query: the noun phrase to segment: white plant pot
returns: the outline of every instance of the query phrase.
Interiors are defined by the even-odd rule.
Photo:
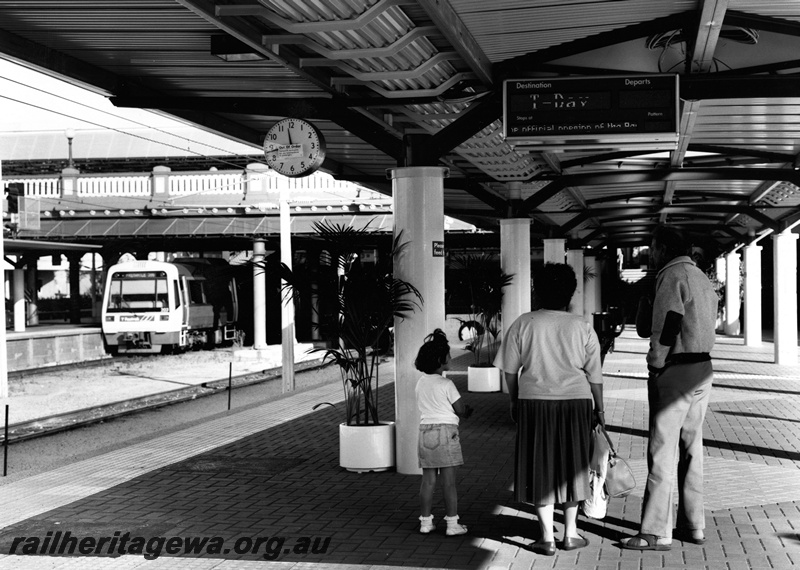
[[[340,452],[340,466],[350,471],[358,472],[379,471],[385,471],[395,466],[395,422],[380,422],[380,425],[353,425],[349,426],[344,423],[340,424],[339,434]]]
[[[499,392],[501,389],[501,372],[499,368],[495,367],[474,367],[470,366],[468,369],[468,390],[471,392]]]

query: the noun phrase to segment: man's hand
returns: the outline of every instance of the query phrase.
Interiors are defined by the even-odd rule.
[[[467,419],[473,414],[474,410],[470,405],[466,404],[465,404],[464,408],[464,412],[461,415],[462,418]]]
[[[656,378],[662,374],[666,370],[666,366],[659,368],[654,367],[648,364],[647,369],[648,367],[648,380],[652,380]]]

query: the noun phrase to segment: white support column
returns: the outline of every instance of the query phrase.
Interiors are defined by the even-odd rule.
[[[34,326],[39,324],[38,305],[38,271],[37,267],[38,261],[38,256],[32,255],[28,259],[26,266],[25,274],[26,288],[28,300],[26,314],[26,319],[28,326]],[[99,312],[96,316],[93,312],[93,317],[97,317],[99,323]],[[93,276],[92,286],[96,283]]]
[[[590,268],[592,276],[588,278],[584,276],[584,296],[583,312],[584,318],[588,323],[593,324],[593,313],[601,311],[601,293],[600,260],[595,256],[584,257],[586,266]]]
[[[761,294],[762,290],[761,271],[761,253],[762,247],[755,244],[751,244],[744,247],[744,270],[745,276],[744,299],[744,338],[746,346],[762,346],[762,301]]]
[[[717,280],[724,284],[726,280],[726,261],[724,257],[719,257],[715,259],[715,273]]]
[[[258,350],[267,348],[266,335],[266,275],[265,260],[266,249],[264,240],[256,239],[253,243],[253,299],[254,321],[254,342],[253,349]]]
[[[530,218],[516,218],[500,220],[500,242],[501,270],[507,274],[513,275],[512,281],[504,290],[501,311],[504,330],[521,315],[531,310],[531,303]]]
[[[723,329],[725,334],[731,336],[735,336],[740,334],[740,307],[741,303],[740,298],[740,255],[736,252],[730,252],[725,257],[726,276],[725,283],[725,320]]]
[[[444,284],[444,226],[443,181],[449,170],[438,167],[408,167],[392,170],[395,236],[402,232],[401,242],[408,242],[408,246],[394,262],[394,277],[410,282],[418,288],[425,302],[410,317],[395,321],[395,377],[396,465],[398,474],[420,474],[417,451],[419,418],[416,402],[415,387],[421,373],[415,369],[413,363],[418,350],[427,335],[437,328],[445,329]]]
[[[518,317],[531,310],[531,272],[530,219],[526,218],[500,219],[500,242],[501,270],[505,273],[513,276],[512,281],[504,290],[501,308],[502,326],[498,341],[502,340],[504,330],[510,326]],[[507,393],[508,389],[504,379],[501,379],[502,392]]]
[[[8,399],[8,376],[5,316],[6,312],[5,275],[5,269],[0,266],[0,284],[2,284],[2,313],[4,322],[2,327],[0,327],[0,364],[0,397],[0,416],[2,419],[0,424],[5,428],[5,421],[4,417],[5,411],[5,406],[9,404]],[[4,240],[0,238],[0,262],[5,262]],[[0,158],[0,182],[2,182],[2,161]]]
[[[13,310],[14,332],[22,332],[26,330],[26,314],[25,305],[24,282],[24,270],[21,268],[15,268],[13,271]]]
[[[292,295],[284,295],[282,290],[281,314],[282,336],[282,393],[295,391],[294,362],[295,324],[294,302]],[[290,207],[288,201],[288,188],[284,187],[281,191],[280,208],[280,242],[281,262],[292,270],[292,255],[290,219]],[[286,283],[281,279],[281,289]]]
[[[566,251],[566,240],[563,238],[549,238],[543,240],[544,246],[544,263],[565,263]]]
[[[101,315],[101,303],[100,299],[103,297],[99,294],[98,282],[97,261],[98,254],[92,253],[88,254],[91,260],[91,268],[90,277],[91,281],[90,286],[91,308],[91,314],[93,319],[99,320]],[[36,273],[36,262],[34,261],[32,268],[28,268],[34,273]],[[31,291],[32,298],[35,297],[36,288]]]
[[[583,316],[584,312],[584,253],[582,249],[572,249],[567,251],[566,256],[567,264],[571,266],[574,270],[577,282],[577,286],[570,303],[569,310],[570,313]]]
[[[788,230],[774,236],[774,321],[775,363],[782,365],[794,365],[798,363],[797,345],[798,341],[797,318],[797,235]]]

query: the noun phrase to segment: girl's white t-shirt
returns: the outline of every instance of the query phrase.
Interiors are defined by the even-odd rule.
[[[438,374],[425,374],[418,381],[415,389],[417,405],[420,413],[420,424],[459,424],[459,419],[451,405],[460,399],[460,394],[452,381]]]

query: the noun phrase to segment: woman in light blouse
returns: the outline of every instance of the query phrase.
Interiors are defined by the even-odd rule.
[[[553,524],[555,504],[563,505],[565,524],[562,549],[572,550],[586,546],[589,541],[577,534],[577,516],[579,503],[590,496],[589,477],[590,442],[594,419],[604,426],[600,344],[591,324],[578,315],[567,312],[577,284],[574,272],[567,264],[546,264],[534,277],[534,293],[539,309],[520,316],[505,332],[501,349],[494,364],[503,370],[511,401],[511,416],[517,424],[514,500],[534,505],[542,535],[532,546],[535,553],[552,556],[556,552]]]

